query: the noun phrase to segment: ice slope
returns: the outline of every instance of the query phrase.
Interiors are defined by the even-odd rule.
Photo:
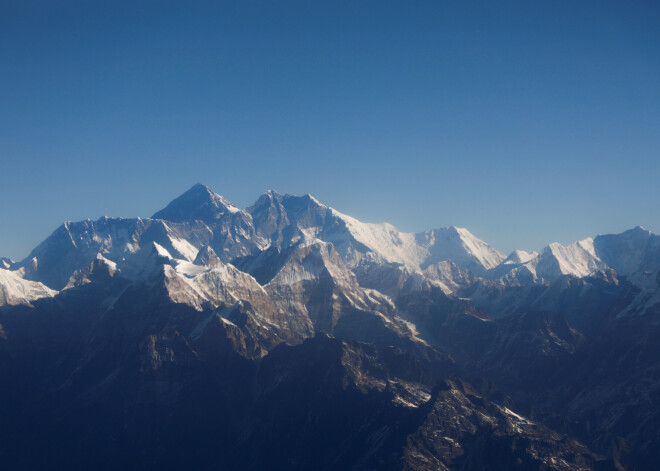
[[[541,252],[537,258],[527,263],[531,265],[535,265],[537,277],[549,280],[554,279],[562,275],[572,275],[580,278],[586,276],[596,271],[607,267],[607,265],[595,254],[593,238],[588,238],[563,247],[560,243],[553,243],[549,245]]]
[[[450,227],[437,229],[417,234],[417,242],[429,252],[421,263],[423,267],[443,261],[451,261],[464,268],[468,268],[478,273],[494,268],[505,260],[504,255],[470,233],[467,229],[452,226]]]
[[[0,268],[0,306],[9,305],[28,304],[32,301],[42,298],[55,296],[58,292],[50,289],[41,283],[23,279],[19,273]]]
[[[66,222],[57,229],[45,240],[34,249],[27,258],[16,265],[24,274],[26,279],[42,282],[53,289],[62,289],[76,271],[87,269],[99,253],[106,259],[114,263],[127,274],[142,269],[138,266],[130,266],[141,246],[148,246],[153,242],[157,243],[178,259],[194,260],[199,249],[210,242],[214,234],[203,222],[182,223],[140,218],[131,219],[103,217],[95,221]]]
[[[331,208],[333,216],[342,221],[351,237],[360,245],[376,256],[370,258],[379,261],[400,263],[409,268],[420,270],[420,264],[428,255],[428,250],[416,243],[415,233],[403,233],[389,223],[365,223]],[[335,242],[330,238],[329,242]]]

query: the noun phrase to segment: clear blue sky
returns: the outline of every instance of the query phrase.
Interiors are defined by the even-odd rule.
[[[106,216],[148,216],[199,181],[244,208],[270,187],[283,193],[310,193],[335,208],[369,222],[389,221],[403,230],[415,231],[447,225],[464,226],[502,251],[538,249],[554,240],[564,243],[599,233],[618,232],[639,224],[660,233],[660,4],[656,1],[428,1],[239,1],[232,2],[0,1],[0,254],[19,259],[63,221]]]

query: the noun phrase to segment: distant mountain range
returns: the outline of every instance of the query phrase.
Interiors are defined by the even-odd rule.
[[[0,412],[7,422],[0,436],[0,460],[13,469],[114,469],[125,466],[146,469],[504,469],[652,469],[660,455],[660,291],[660,237],[640,227],[619,234],[601,235],[566,246],[554,243],[537,252],[516,251],[506,256],[461,227],[446,227],[415,234],[398,231],[393,225],[364,223],[320,203],[312,195],[294,196],[268,191],[244,211],[199,183],[149,218],[108,218],[64,223],[20,262],[0,258],[0,395]]]

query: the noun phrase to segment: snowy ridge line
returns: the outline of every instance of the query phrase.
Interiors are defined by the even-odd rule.
[[[532,283],[549,283],[566,274],[580,278],[611,268],[640,286],[655,290],[657,272],[660,267],[660,237],[640,227],[618,234],[588,238],[566,246],[553,242],[539,252],[514,251],[507,257],[463,228],[451,226],[418,233],[402,232],[389,223],[365,223],[325,205],[312,196],[280,195],[270,189],[251,206],[242,211],[206,186],[198,184],[171,202],[151,218],[108,218],[64,223],[19,263],[3,258],[1,269],[11,271],[22,279],[41,283],[54,292],[66,287],[74,273],[87,269],[100,255],[125,277],[138,276],[145,268],[144,248],[156,243],[164,257],[200,264],[227,264],[241,258],[254,257],[271,249],[280,251],[321,242],[331,244],[350,271],[366,266],[400,265],[410,273],[418,274],[447,293],[452,293],[475,277],[505,285],[520,285]],[[314,270],[290,275],[294,278],[315,275]],[[12,277],[14,289],[18,282]]]

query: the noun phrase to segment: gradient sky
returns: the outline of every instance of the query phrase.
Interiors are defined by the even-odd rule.
[[[403,230],[415,231],[449,225],[463,226],[505,253],[515,248],[538,249],[553,241],[566,243],[599,233],[620,232],[639,224],[660,233],[660,4],[656,1],[428,1],[249,1],[222,2],[0,1],[0,254],[20,260],[63,221],[106,216],[149,216],[199,181],[244,208],[269,188],[292,194],[311,193],[323,202],[367,222],[389,221]]]

